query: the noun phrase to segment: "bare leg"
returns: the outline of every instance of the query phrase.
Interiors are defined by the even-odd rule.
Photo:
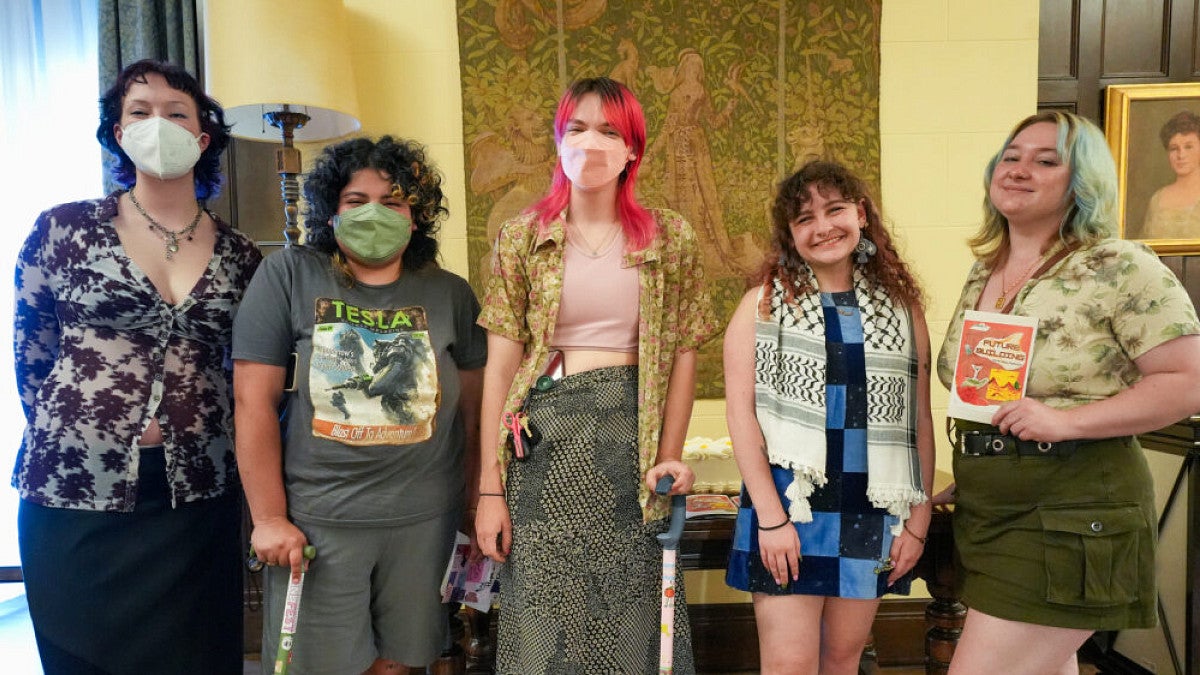
[[[763,594],[754,594],[753,599],[760,646],[760,670],[763,675],[815,675],[819,672],[821,616],[825,598],[820,596],[793,595],[783,596],[771,596]]]
[[[968,609],[965,625],[950,666],[949,675],[989,675],[996,672],[996,663],[1004,663],[1004,673],[1012,675],[1079,675],[1075,653],[1094,631],[1053,627],[1000,619],[972,609]]]
[[[857,675],[863,651],[880,603],[879,599],[870,600],[825,597],[822,621],[820,667],[819,675]]]

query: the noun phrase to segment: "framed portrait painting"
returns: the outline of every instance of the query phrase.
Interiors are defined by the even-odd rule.
[[[1200,255],[1200,83],[1170,83],[1142,85],[1109,85],[1106,90],[1106,136],[1117,165],[1119,192],[1119,233],[1121,237],[1144,242],[1161,255]]]

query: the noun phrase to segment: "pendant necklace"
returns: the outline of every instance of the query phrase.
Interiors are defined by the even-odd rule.
[[[581,242],[575,241],[577,247],[587,256],[591,258],[599,258],[603,256],[604,252],[608,250],[609,246],[621,230],[621,226],[617,223],[603,237],[601,243],[597,246],[593,246],[588,238],[577,225],[573,227]],[[580,242],[584,245],[579,246]]]
[[[197,212],[189,225],[177,231],[170,230],[163,226],[152,218],[137,200],[132,189],[129,189],[128,194],[134,207],[149,223],[149,228],[164,238],[165,242],[165,259],[169,261],[173,259],[174,254],[180,250],[179,238],[183,237],[188,241],[193,240],[193,234],[197,227],[204,209],[197,200]]]
[[[1019,286],[1028,281],[1030,275],[1038,264],[1042,262],[1043,257],[1039,256],[1016,279],[1011,287],[1007,285],[1006,276],[1003,270],[1001,272],[1001,284],[1002,288],[1000,296],[996,299],[995,309],[1000,310],[1004,308],[1008,295]]]

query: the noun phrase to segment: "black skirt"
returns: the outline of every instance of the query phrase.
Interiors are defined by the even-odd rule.
[[[132,513],[88,511],[45,507],[22,500],[18,515],[19,543],[28,603],[43,667],[47,675],[172,673],[213,675],[242,673],[242,587],[240,539],[240,501],[235,494],[171,507],[162,448],[141,449],[137,506]]]

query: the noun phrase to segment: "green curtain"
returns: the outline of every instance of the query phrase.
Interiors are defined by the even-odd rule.
[[[99,83],[102,94],[109,88],[123,68],[141,59],[150,58],[170,62],[183,67],[200,78],[200,64],[196,0],[99,0]],[[105,171],[104,189],[107,194],[117,188]],[[106,167],[111,160],[110,153],[103,152]]]
[[[102,91],[107,89],[120,71],[126,66],[141,59],[150,58],[172,62],[199,76],[200,63],[196,4],[195,0],[99,0],[99,77]]]

